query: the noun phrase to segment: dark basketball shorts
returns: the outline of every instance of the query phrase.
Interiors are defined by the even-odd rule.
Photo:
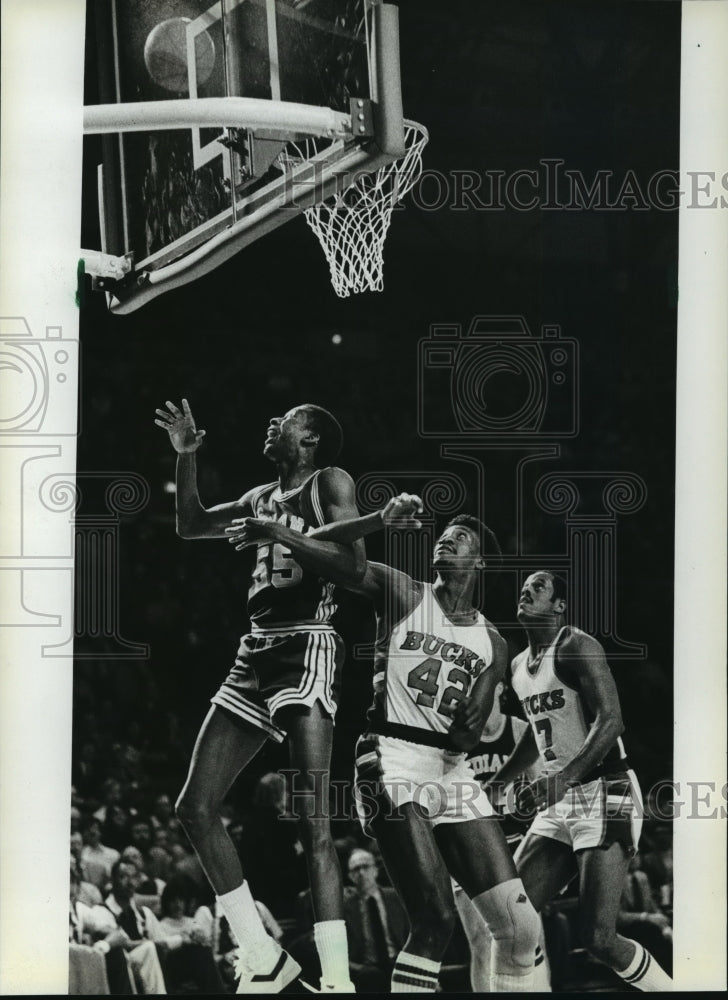
[[[330,716],[334,716],[337,708],[345,648],[340,637],[330,625],[312,625],[295,629],[277,628],[256,631],[242,637],[234,666],[210,702],[263,730],[272,738],[281,743],[287,733],[273,720],[276,713],[288,706],[311,706],[319,701]]]
[[[526,844],[533,834],[554,839],[570,846],[574,852],[591,848],[607,848],[616,843],[620,843],[629,857],[633,856],[637,851],[643,820],[643,805],[638,781],[633,771],[627,771],[606,776],[571,788],[561,800],[549,808],[538,813],[530,827],[523,843]]]

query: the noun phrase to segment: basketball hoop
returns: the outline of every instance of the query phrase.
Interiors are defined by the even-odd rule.
[[[306,221],[318,238],[329,264],[332,284],[337,296],[344,297],[367,290],[381,291],[383,287],[383,249],[394,207],[416,183],[422,171],[422,152],[429,138],[426,128],[416,122],[404,120],[405,155],[368,174],[362,174],[345,190],[305,210]],[[295,143],[291,143],[279,157],[279,165],[284,171],[310,157],[310,153]]]

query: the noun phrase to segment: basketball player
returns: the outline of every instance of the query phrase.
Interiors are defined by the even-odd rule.
[[[508,759],[528,725],[521,719],[503,710],[507,701],[504,683],[500,682],[496,688],[493,707],[484,727],[478,745],[469,752],[467,758],[477,780],[484,786]],[[456,882],[453,887],[455,901],[470,949],[470,976],[473,993],[490,993],[490,972],[492,943],[489,930],[468,896]],[[491,798],[499,812],[503,831],[510,850],[514,854],[529,825],[516,815],[515,788],[503,789],[496,795],[495,786],[490,785]],[[540,941],[535,954],[533,988],[535,992],[551,992],[548,963],[541,930]]]
[[[239,500],[205,509],[199,499],[196,475],[196,453],[206,432],[197,429],[186,399],[181,409],[167,401],[167,410],[158,409],[155,423],[167,431],[177,457],[177,531],[184,538],[226,538],[225,530],[236,516],[247,514],[286,525],[300,541],[294,557],[285,545],[260,543],[247,599],[252,632],[242,637],[234,666],[214,697],[194,748],[188,777],[177,803],[177,813],[207,875],[240,946],[241,964],[237,993],[278,993],[300,973],[300,966],[266,933],[242,872],[238,856],[221,820],[220,807],[232,783],[268,738],[289,743],[291,766],[299,771],[304,791],[310,791],[317,804],[328,803],[328,775],[344,645],[330,623],[335,609],[333,583],[353,583],[362,576],[365,564],[363,544],[309,543],[306,535],[314,528],[334,519],[356,516],[353,481],[342,469],[330,467],[342,447],[341,427],[329,412],[311,404],[298,406],[270,423],[262,452],[275,464],[278,480],[249,490]],[[307,858],[315,917],[315,939],[322,967],[322,992],[351,992],[340,870],[324,808],[312,808],[313,815],[300,817],[300,836]]]
[[[566,592],[565,582],[550,570],[531,573],[522,587],[517,616],[526,633],[529,644],[512,662],[512,685],[530,724],[507,763],[495,775],[496,782],[506,783],[538,760],[543,774],[523,790],[519,803],[523,809],[539,810],[516,856],[518,870],[534,906],[539,910],[578,874],[580,926],[586,947],[595,958],[613,968],[624,981],[643,991],[671,990],[672,981],[640,944],[616,934],[617,914],[630,859],[636,852],[641,824],[641,798],[636,778],[628,763],[621,738],[623,726],[617,689],[600,642],[565,622]]]
[[[466,751],[476,745],[507,665],[507,647],[501,636],[473,605],[475,582],[490,557],[500,554],[494,534],[473,516],[461,515],[449,522],[433,550],[434,584],[422,583],[384,564],[368,563],[362,582],[349,588],[372,598],[378,619],[374,673],[374,701],[368,715],[369,724],[356,749],[356,802],[363,828],[377,839],[386,867],[406,910],[411,932],[394,965],[391,992],[435,992],[442,958],[454,928],[456,917],[450,875],[456,878],[490,928],[494,939],[491,986],[494,991],[530,991],[540,922],[523,889],[494,809],[466,762]],[[391,501],[383,511],[352,521],[342,521],[314,531],[313,538],[348,543],[382,527],[383,523],[422,508],[419,499],[405,494]],[[238,549],[265,537],[282,539],[296,551],[288,530],[256,519],[243,519],[230,533]]]

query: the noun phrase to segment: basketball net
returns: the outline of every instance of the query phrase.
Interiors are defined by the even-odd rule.
[[[404,120],[406,154],[401,158],[391,162],[372,173],[360,175],[348,188],[305,210],[306,220],[320,242],[329,265],[333,288],[338,296],[343,297],[368,290],[381,291],[383,287],[383,250],[394,207],[416,183],[422,172],[422,152],[429,138],[426,128],[418,123]],[[286,151],[279,156],[279,163],[282,170],[308,159],[305,148],[291,142]]]

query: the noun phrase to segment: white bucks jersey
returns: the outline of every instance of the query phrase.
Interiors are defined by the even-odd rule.
[[[456,706],[471,692],[475,680],[491,665],[493,657],[492,644],[485,620],[480,613],[472,625],[455,625],[447,618],[433,594],[432,585],[423,583],[421,599],[417,606],[389,631],[378,636],[374,682],[374,703],[368,715],[373,731],[395,734],[390,726],[405,727],[413,732],[396,732],[404,738],[418,741],[418,731],[447,735]]]
[[[538,663],[529,668],[530,651],[528,647],[514,659],[512,671],[512,687],[521,704],[525,717],[531,726],[544,771],[559,771],[574,758],[584,744],[594,720],[579,691],[558,676],[556,666],[556,652],[561,642],[570,634],[585,634],[571,626],[563,626]],[[624,758],[623,746],[620,738],[604,759],[604,763],[613,762],[618,766]]]

